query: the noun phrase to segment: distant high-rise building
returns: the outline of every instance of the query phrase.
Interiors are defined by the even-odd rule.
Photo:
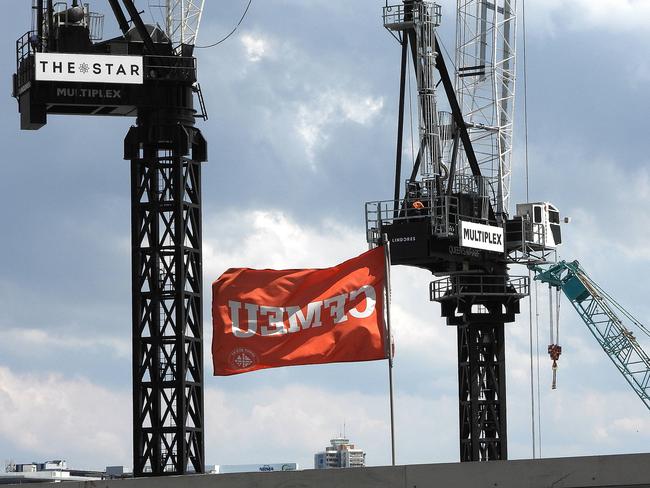
[[[361,449],[356,448],[355,445],[350,443],[349,439],[342,437],[338,437],[330,440],[331,444],[322,452],[316,453],[314,459],[315,469],[345,468],[352,467],[365,467],[365,452]]]

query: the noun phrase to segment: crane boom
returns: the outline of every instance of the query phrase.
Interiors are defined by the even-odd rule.
[[[650,358],[638,342],[631,330],[632,325],[650,338],[650,330],[643,325],[592,280],[577,261],[570,262],[562,261],[549,267],[530,266],[536,273],[536,280],[562,290],[602,348],[649,410],[650,408]]]

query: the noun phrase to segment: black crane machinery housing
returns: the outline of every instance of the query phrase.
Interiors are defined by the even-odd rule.
[[[366,223],[367,239],[371,247],[389,243],[391,263],[426,269],[439,278],[430,284],[430,300],[441,303],[441,313],[447,324],[457,328],[460,450],[460,461],[507,460],[506,371],[504,325],[514,321],[520,310],[520,300],[529,294],[528,276],[510,277],[508,265],[516,263],[544,262],[561,242],[559,213],[555,207],[545,202],[518,205],[516,215],[510,219],[505,210],[498,213],[491,203],[489,184],[481,171],[468,129],[437,36],[432,41],[438,77],[451,111],[449,123],[453,149],[449,168],[437,168],[433,177],[419,180],[417,176],[427,148],[423,138],[402,198],[401,183],[404,123],[407,114],[405,101],[409,63],[414,67],[416,78],[423,76],[418,71],[419,56],[429,48],[416,32],[417,22],[436,22],[440,7],[431,2],[404,0],[403,4],[384,7],[384,24],[401,43],[401,68],[394,199],[366,203]],[[470,175],[460,173],[458,169],[461,147],[471,171]],[[464,238],[470,236],[489,245],[468,243]],[[430,89],[418,86],[420,95],[433,93]]]
[[[205,109],[197,80],[197,65],[192,45],[175,45],[159,27],[145,24],[132,0],[108,0],[123,35],[102,42],[103,16],[91,12],[88,3],[33,0],[34,28],[18,39],[16,72],[13,78],[13,95],[18,100],[21,130],[36,130],[46,125],[49,115],[127,116],[137,118],[124,140],[124,158],[131,161],[133,396],[133,468],[135,476],[157,476],[205,472],[204,437],[201,217],[201,163],[207,160],[207,144],[195,122],[197,117],[205,117]],[[197,113],[194,103],[196,94],[202,113]]]

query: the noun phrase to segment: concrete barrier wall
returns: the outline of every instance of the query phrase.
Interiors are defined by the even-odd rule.
[[[465,463],[418,465],[329,470],[240,474],[198,475],[179,477],[152,478],[74,483],[65,483],[66,488],[650,488],[650,454],[627,455],[492,462],[488,463]]]

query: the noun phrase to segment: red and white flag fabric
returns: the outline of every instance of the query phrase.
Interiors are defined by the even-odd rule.
[[[225,376],[269,368],[298,365],[377,360],[387,358],[386,333],[384,321],[383,298],[386,275],[384,248],[379,247],[331,268],[324,269],[258,270],[244,268],[228,269],[212,286],[213,341],[212,348],[214,372],[215,376]]]

